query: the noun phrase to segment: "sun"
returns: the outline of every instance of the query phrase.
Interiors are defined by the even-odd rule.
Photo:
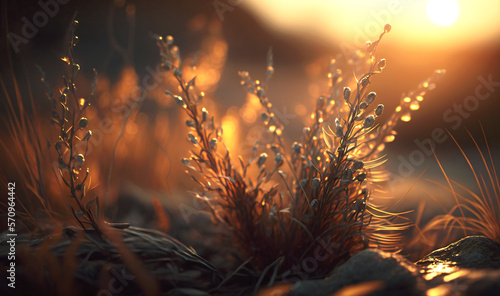
[[[456,0],[429,0],[426,8],[429,19],[436,24],[442,26],[448,26],[453,24],[457,19],[459,15],[459,6]]]

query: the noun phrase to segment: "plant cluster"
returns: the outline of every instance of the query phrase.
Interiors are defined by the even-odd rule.
[[[70,28],[71,32],[68,49],[68,56],[61,58],[67,65],[67,75],[63,76],[64,85],[59,94],[60,98],[56,99],[50,87],[45,82],[45,78],[42,71],[42,79],[47,89],[46,94],[52,105],[52,112],[51,123],[58,128],[59,135],[58,140],[54,145],[57,156],[57,169],[60,179],[69,192],[69,196],[74,202],[69,202],[71,211],[75,219],[84,229],[90,226],[98,231],[99,201],[97,195],[90,200],[88,194],[91,185],[89,176],[90,172],[85,163],[92,131],[87,128],[89,122],[84,113],[93,101],[97,80],[97,74],[94,69],[95,77],[88,98],[82,98],[78,96],[76,84],[76,77],[81,68],[75,60],[74,48],[78,42],[78,37],[75,32],[78,21],[74,16]]]
[[[375,59],[375,52],[383,36],[392,29],[388,23],[377,41],[367,43],[366,52],[355,52],[350,62],[356,73],[364,73],[353,81],[343,74],[335,60],[330,62],[329,93],[317,99],[310,126],[304,127],[302,139],[287,147],[283,138],[284,126],[273,112],[272,105],[267,95],[268,83],[274,72],[272,52],[267,55],[266,81],[253,80],[248,72],[239,72],[242,86],[260,101],[262,108],[261,120],[274,140],[269,146],[256,142],[249,160],[245,160],[240,155],[236,161],[224,146],[222,127],[215,126],[215,120],[203,106],[204,92],[196,87],[196,77],[186,77],[181,70],[182,61],[172,36],[156,36],[164,70],[170,71],[179,84],[179,92],[165,91],[187,115],[186,125],[190,129],[186,139],[194,145],[190,158],[181,159],[190,171],[190,176],[202,187],[195,197],[205,202],[214,220],[225,226],[242,258],[248,258],[254,268],[264,274],[273,269],[273,279],[302,273],[301,268],[307,266],[306,260],[311,258],[308,273],[313,276],[324,275],[355,252],[369,246],[394,247],[398,237],[397,231],[406,226],[392,221],[398,215],[378,209],[372,202],[376,191],[388,175],[382,168],[384,144],[395,139],[394,127],[399,120],[410,121],[409,111],[418,109],[419,103],[427,91],[433,88],[433,83],[444,71],[439,71],[418,86],[417,90],[403,96],[401,103],[385,124],[377,125],[376,120],[384,110],[384,105],[375,103],[376,93],[368,90],[373,78],[386,67],[386,59]]]

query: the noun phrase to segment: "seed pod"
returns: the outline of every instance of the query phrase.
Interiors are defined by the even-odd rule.
[[[358,170],[363,168],[364,166],[364,165],[363,161],[355,161],[352,167],[354,170]]]
[[[370,41],[366,41],[366,49],[369,53],[370,52],[373,50],[373,43]]]
[[[325,107],[325,103],[326,101],[324,97],[322,96],[320,96],[317,101],[317,109],[323,109]]]
[[[351,93],[351,89],[348,87],[344,87],[343,95],[344,99],[344,100],[349,101],[349,100]]]
[[[208,112],[203,106],[202,111],[202,122],[205,122],[208,118]]]
[[[194,121],[190,120],[186,120],[186,126],[191,127],[195,127],[195,125]]]
[[[257,162],[258,166],[260,167],[266,162],[268,155],[266,153],[262,153],[259,158]]]
[[[261,120],[265,122],[269,121],[269,117],[267,113],[262,113],[261,116]]]
[[[317,189],[319,187],[320,183],[320,179],[318,178],[313,178],[312,182],[311,186],[312,184],[312,189]]]
[[[386,25],[385,23],[384,30],[387,34],[388,33],[390,32],[392,28],[391,24],[387,23]]]
[[[66,104],[67,95],[66,92],[63,92],[60,97],[60,100],[59,101],[64,104]]]
[[[293,151],[296,153],[300,153],[303,146],[301,146],[303,145],[297,142],[294,142],[292,146]]]
[[[166,39],[167,46],[168,45],[172,45],[174,41],[174,39],[171,35],[167,35],[169,36],[166,36],[165,40]]]
[[[187,158],[182,158],[181,162],[186,165],[188,165],[190,162],[191,161]]]
[[[368,128],[372,126],[373,126],[375,120],[373,115],[369,115],[369,117],[368,115],[364,121],[363,126],[364,128]]]
[[[361,110],[366,109],[366,107],[369,105],[365,102],[361,102],[359,106],[359,107]]]
[[[212,138],[210,141],[210,145],[212,148],[216,148],[217,144],[217,142],[218,142],[216,138]]]
[[[79,128],[85,128],[88,124],[88,120],[84,117],[82,117],[79,122]]]
[[[161,66],[162,70],[166,71],[170,71],[172,68],[172,63],[169,61],[167,61],[161,64]]]
[[[87,132],[82,140],[87,141],[89,140],[92,135],[92,131],[90,130],[88,131]]]
[[[196,137],[191,133],[189,133],[188,136],[190,140],[193,144],[198,144],[198,141]]]
[[[376,93],[374,92],[370,92],[367,96],[365,100],[367,104],[371,104],[375,99],[376,97]]]
[[[340,126],[340,121],[337,119],[335,119],[336,128],[335,133],[336,136],[338,137],[342,137],[343,135],[343,129],[341,125]]]
[[[313,199],[310,204],[310,208],[314,209],[315,208],[317,207],[319,203],[317,199]]]
[[[283,155],[281,153],[277,153],[275,156],[274,160],[277,166],[281,166],[283,163]]]
[[[383,104],[379,104],[376,109],[375,111],[375,115],[378,116],[380,116],[383,112],[384,106]]]
[[[76,164],[78,168],[79,167],[83,166],[85,159],[83,155],[82,154],[78,154],[75,159],[76,160]]]
[[[340,125],[336,127],[335,136],[340,137],[341,137],[345,134],[344,133],[342,126],[340,126]]]
[[[181,107],[185,107],[186,105],[183,100],[182,97],[175,95],[174,97],[173,95],[175,102],[176,100],[177,105]]]
[[[366,178],[366,173],[362,173],[357,176],[357,180],[361,182],[365,180]]]
[[[385,59],[381,59],[378,64],[378,68],[381,70],[385,68],[386,66],[386,61]]]
[[[174,70],[174,75],[179,77],[182,76],[182,71],[180,69],[176,68]]]

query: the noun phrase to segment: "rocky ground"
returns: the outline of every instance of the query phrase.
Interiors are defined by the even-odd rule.
[[[16,273],[17,289],[8,289],[5,277],[0,278],[3,295],[66,295],[70,291],[81,291],[81,295],[149,295],[142,292],[145,288],[152,295],[242,295],[277,296],[282,295],[295,296],[400,295],[456,296],[461,295],[500,295],[500,245],[486,237],[478,236],[469,236],[438,250],[434,251],[415,263],[409,261],[400,255],[375,249],[366,249],[356,254],[343,264],[336,268],[324,279],[304,280],[293,283],[282,283],[278,280],[269,287],[263,282],[255,289],[258,276],[242,268],[231,274],[223,273],[189,247],[165,234],[156,231],[119,224],[107,230],[107,237],[122,236],[124,245],[101,240],[93,231],[88,231],[82,236],[74,228],[65,228],[59,237],[54,235],[37,239],[19,236],[18,245],[20,251]],[[79,259],[77,264],[70,265],[67,254],[71,251]],[[142,260],[141,268],[129,271],[127,266],[134,266],[134,258]],[[0,250],[2,261],[6,257],[7,249],[2,241]],[[123,251],[125,245],[135,257]],[[148,273],[153,279],[139,276]],[[5,241],[7,236],[1,236],[0,240]],[[65,281],[67,285],[56,283]],[[59,277],[53,278],[58,271]],[[47,255],[49,248],[52,255]]]
[[[330,295],[430,295],[435,296],[482,295],[500,295],[500,245],[486,237],[478,236],[470,236],[462,239],[445,247],[434,251],[415,263],[410,262],[398,254],[389,253],[376,249],[367,249],[356,254],[348,261],[334,270],[328,278],[321,280],[302,281],[291,286],[287,295],[291,296]]]
[[[260,274],[242,265],[235,270],[231,260],[231,244],[215,239],[220,236],[208,217],[203,215],[192,215],[188,223],[177,213],[168,211],[171,227],[170,235],[154,230],[154,212],[150,207],[151,201],[145,200],[142,206],[133,199],[122,204],[131,204],[144,218],[143,228],[130,226],[126,223],[106,225],[104,233],[105,239],[93,230],[81,231],[71,227],[53,230],[53,234],[36,236],[22,233],[16,237],[16,289],[7,288],[8,281],[6,277],[0,277],[0,295],[162,295],[201,296],[211,295],[308,296],[418,295],[437,296],[500,295],[500,245],[491,239],[481,236],[469,236],[425,256],[417,262],[411,262],[401,255],[376,249],[367,249],[357,253],[322,279],[305,279],[293,282],[270,276],[273,272],[268,270],[267,277],[260,279]],[[5,233],[0,236],[0,264],[3,271],[8,269],[9,238]],[[114,217],[119,221],[131,221],[130,209],[118,210]],[[165,205],[167,210],[173,207]]]

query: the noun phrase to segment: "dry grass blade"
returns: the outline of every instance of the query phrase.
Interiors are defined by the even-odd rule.
[[[500,188],[498,178],[488,142],[483,129],[482,129],[485,145],[488,152],[488,160],[485,156],[476,140],[468,130],[466,130],[475,147],[486,173],[486,179],[481,172],[478,166],[469,157],[454,136],[449,134],[457,146],[468,165],[477,186],[478,193],[464,185],[462,182],[458,182],[448,177],[437,157],[435,156],[440,168],[444,174],[448,186],[445,186],[433,180],[428,180],[439,186],[452,194],[455,200],[455,206],[449,210],[447,214],[441,215],[432,220],[422,229],[425,234],[440,229],[447,229],[446,240],[449,240],[454,230],[460,230],[465,235],[482,234],[500,243],[500,194],[499,196]],[[456,214],[457,210],[459,213],[458,217]],[[464,192],[459,194],[457,191]]]

